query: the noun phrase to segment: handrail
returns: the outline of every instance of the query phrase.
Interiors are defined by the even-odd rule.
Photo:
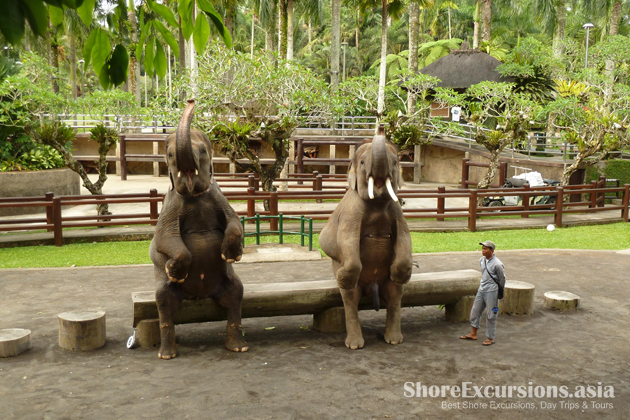
[[[261,215],[260,213],[256,213],[254,217],[241,217],[241,223],[243,227],[244,234],[243,241],[243,246],[245,246],[245,237],[252,236],[256,236],[256,244],[260,246],[260,234],[279,234],[279,244],[283,244],[283,238],[285,234],[296,235],[300,235],[301,239],[301,246],[304,246],[305,237],[309,237],[309,251],[312,251],[313,237],[313,218],[305,218],[304,214],[299,217],[286,216],[282,213],[275,215]],[[300,232],[284,230],[284,220],[297,220],[301,222],[301,230]],[[260,231],[260,219],[269,219],[270,223],[270,231]],[[255,232],[245,233],[245,223],[250,221],[255,221]],[[305,234],[305,222],[308,221],[309,227],[309,232]]]
[[[407,219],[433,219],[443,221],[447,218],[467,218],[469,231],[475,231],[477,218],[497,216],[497,207],[478,207],[478,200],[491,196],[519,196],[524,198],[519,205],[499,207],[503,215],[508,214],[525,218],[534,215],[553,215],[555,224],[562,227],[562,215],[567,214],[619,210],[623,221],[628,222],[630,209],[630,184],[609,188],[601,180],[588,184],[564,187],[551,187],[495,188],[486,190],[468,189],[446,190],[443,186],[433,190],[399,190],[397,196],[402,199],[436,199],[437,205],[433,208],[412,208],[407,205],[403,208],[403,213]],[[14,218],[0,219],[0,231],[46,230],[53,233],[55,246],[63,246],[63,229],[73,227],[97,227],[142,224],[156,225],[158,218],[158,203],[163,201],[164,196],[153,189],[147,194],[130,194],[70,196],[55,197],[51,192],[42,197],[22,198],[5,198],[0,201],[0,208],[18,207],[44,207],[47,211],[45,217]],[[256,202],[269,201],[269,211],[260,211],[257,215],[269,218],[271,231],[279,231],[278,224],[292,216],[308,218],[312,220],[327,220],[333,212],[332,208],[310,210],[278,211],[280,200],[340,200],[345,195],[345,191],[258,191],[250,186],[246,192],[236,191],[224,192],[225,197],[232,202],[241,200],[247,202],[247,210],[237,212],[244,222],[255,223],[256,211]],[[149,203],[149,212],[111,215],[70,216],[62,217],[62,206],[93,204],[113,204],[118,203]],[[556,197],[556,203],[537,204],[530,203],[530,197],[542,195]],[[606,193],[621,194],[621,205],[603,205]],[[445,201],[454,198],[468,198],[468,207],[446,207]],[[588,197],[583,201],[565,202],[571,195]]]

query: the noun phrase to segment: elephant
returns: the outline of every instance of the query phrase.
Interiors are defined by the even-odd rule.
[[[189,99],[176,131],[166,139],[165,154],[171,185],[165,197],[150,247],[150,256],[154,266],[161,344],[158,355],[162,359],[170,359],[177,356],[173,315],[184,299],[195,299],[212,298],[227,311],[227,336],[225,345],[230,351],[243,352],[249,349],[243,337],[241,322],[241,306],[244,286],[231,265],[242,258],[243,229],[239,219],[213,178],[212,161],[212,151],[209,139],[203,132],[190,129],[195,105],[195,101]]]
[[[378,311],[381,298],[387,306],[385,342],[395,345],[403,342],[400,325],[401,321],[401,301],[404,285],[410,280],[412,267],[411,236],[396,194],[402,181],[399,171],[399,162],[396,147],[386,140],[382,124],[373,140],[360,146],[351,161],[348,173],[349,188],[322,230],[319,240],[321,248],[332,260],[332,267],[343,299],[347,333],[345,344],[349,349],[358,349],[365,346],[358,317],[358,306],[363,296],[371,296],[374,307]]]

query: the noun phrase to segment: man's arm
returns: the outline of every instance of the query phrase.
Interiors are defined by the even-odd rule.
[[[501,263],[495,265],[495,271],[497,279],[501,286],[501,287],[505,287],[505,282],[506,282],[504,270],[504,265]]]

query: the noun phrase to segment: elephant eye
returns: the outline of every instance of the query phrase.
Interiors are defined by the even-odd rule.
[[[171,154],[170,152],[168,155],[169,158],[172,158],[173,156],[172,152]]]
[[[207,153],[206,149],[201,149],[200,153],[202,154],[206,154]]]
[[[364,164],[364,160],[362,160],[359,162],[363,165]]]

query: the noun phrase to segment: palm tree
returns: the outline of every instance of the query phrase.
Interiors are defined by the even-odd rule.
[[[491,38],[491,31],[492,9],[492,0],[481,0],[481,5],[482,41],[490,42]]]
[[[414,73],[418,71],[418,51],[419,29],[419,22],[420,8],[428,8],[433,6],[433,0],[417,0],[411,2],[408,9],[409,17],[409,63],[408,61],[409,70]],[[410,93],[408,99],[409,104],[408,107],[410,113],[415,112],[415,106],[417,98],[415,93]]]
[[[341,4],[341,0],[332,0],[331,4],[332,6],[331,16],[332,22],[331,27],[332,31],[331,50],[331,83],[333,90],[337,89],[339,81],[339,63],[340,41],[340,33],[341,29],[340,18],[341,12],[340,8]]]

